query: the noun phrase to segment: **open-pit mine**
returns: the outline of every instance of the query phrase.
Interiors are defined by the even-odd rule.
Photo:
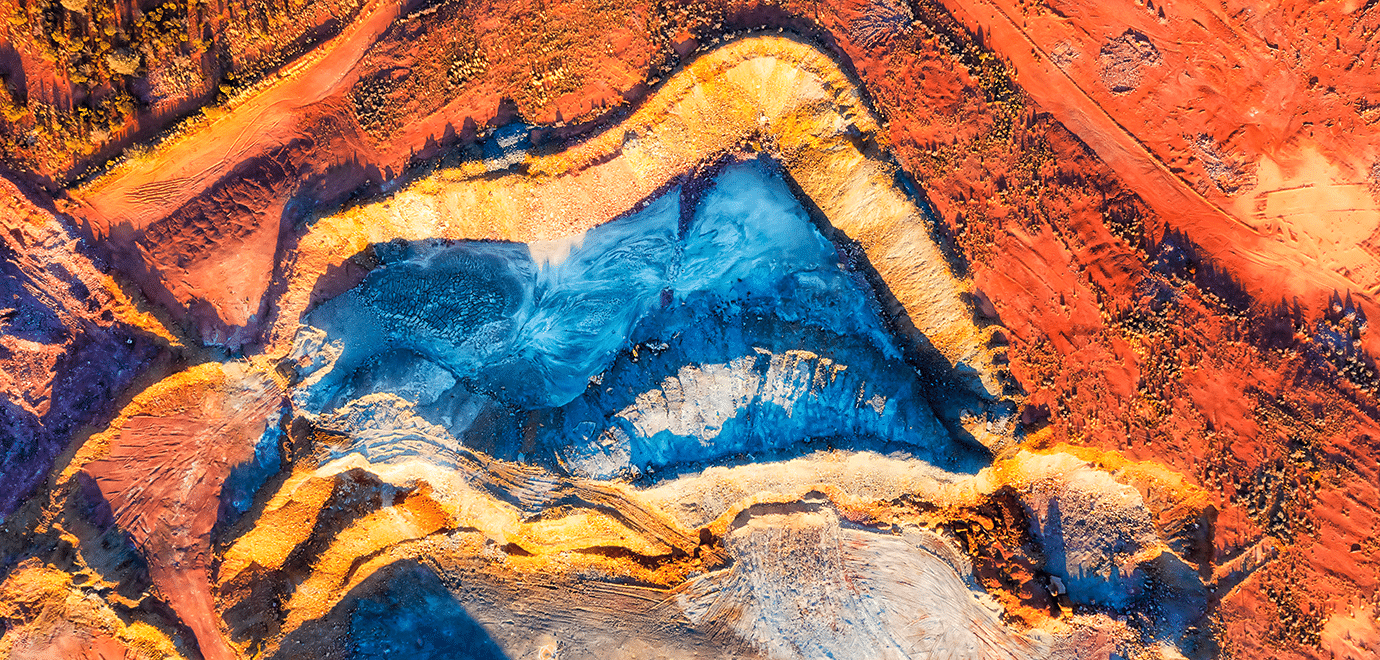
[[[1380,339],[1368,329],[1380,298],[1380,7],[1361,0],[0,0],[0,659],[864,660],[1372,660],[1380,657]]]

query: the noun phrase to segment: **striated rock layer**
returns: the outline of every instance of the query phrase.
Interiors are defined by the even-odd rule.
[[[0,350],[5,460],[0,466],[0,655],[7,657],[921,658],[1369,657],[1376,644],[1376,419],[1371,236],[1376,215],[1368,61],[1375,39],[1370,5],[1256,7],[802,0],[798,2],[402,3],[124,7],[77,2],[11,7],[0,48],[0,143],[5,144]],[[75,172],[220,93],[226,97],[154,144],[75,181]]]

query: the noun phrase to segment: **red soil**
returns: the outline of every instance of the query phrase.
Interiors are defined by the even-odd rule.
[[[282,402],[276,386],[253,375],[239,379],[214,379],[209,386],[195,382],[159,397],[158,404],[169,412],[136,415],[118,424],[106,455],[83,468],[93,478],[111,508],[116,523],[126,532],[148,561],[150,578],[161,596],[193,631],[203,656],[211,660],[237,658],[225,642],[215,610],[210,584],[211,551],[210,534],[219,517],[221,488],[232,467],[253,457],[254,444],[264,432],[270,415]]]
[[[641,97],[663,69],[732,30],[786,27],[822,43],[850,65],[888,126],[885,145],[920,184],[942,218],[941,229],[1006,332],[1012,373],[1025,392],[1029,425],[1048,426],[1053,440],[1121,450],[1133,458],[1162,462],[1216,493],[1216,563],[1226,563],[1270,536],[1281,543],[1280,555],[1233,590],[1224,584],[1219,622],[1224,652],[1241,657],[1329,657],[1345,618],[1376,597],[1380,573],[1380,498],[1373,354],[1380,346],[1356,315],[1375,316],[1380,273],[1367,224],[1348,235],[1346,223],[1376,222],[1366,187],[1377,152],[1374,60],[1379,12],[1357,2],[1238,7],[1186,1],[1164,6],[1070,2],[1011,4],[1003,0],[801,2],[757,3],[724,0],[655,13],[641,3],[611,4],[604,16],[577,2],[546,11],[524,2],[419,10],[377,2],[288,77],[137,164],[70,192],[69,212],[153,298],[195,326],[206,340],[236,347],[256,342],[276,271],[299,235],[298,220],[397,178],[406,169],[511,118],[542,125],[562,139]],[[123,452],[207,425],[192,418],[126,427]],[[142,531],[159,555],[199,557],[207,527],[184,542]],[[133,479],[102,463],[117,512],[143,511],[143,499],[119,495]],[[151,518],[204,527],[205,507],[163,509]],[[204,504],[220,484],[211,478],[191,499]],[[165,582],[193,574],[162,568]]]

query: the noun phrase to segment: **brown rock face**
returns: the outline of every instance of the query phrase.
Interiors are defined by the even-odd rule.
[[[0,467],[6,486],[0,493],[0,519],[9,515],[34,491],[85,424],[100,423],[115,412],[122,394],[157,357],[170,335],[157,336],[147,330],[161,328],[151,316],[139,310],[108,275],[102,273],[68,225],[46,205],[42,195],[0,177],[0,428],[5,454]]]

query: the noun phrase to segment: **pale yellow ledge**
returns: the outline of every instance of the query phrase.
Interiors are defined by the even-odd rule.
[[[677,177],[730,154],[761,150],[775,158],[835,228],[861,245],[871,263],[915,325],[950,363],[970,367],[989,397],[1000,398],[1001,389],[989,350],[961,294],[971,286],[951,272],[918,206],[896,185],[896,168],[875,149],[863,149],[866,140],[881,140],[877,119],[861,101],[857,88],[831,58],[807,44],[783,37],[756,37],[732,42],[699,58],[674,75],[625,122],[559,154],[527,157],[524,172],[489,175],[479,162],[439,171],[384,199],[317,220],[284,265],[288,286],[278,305],[268,344],[269,355],[286,355],[319,278],[371,245],[395,240],[476,239],[528,242],[574,236],[629,211]]]

